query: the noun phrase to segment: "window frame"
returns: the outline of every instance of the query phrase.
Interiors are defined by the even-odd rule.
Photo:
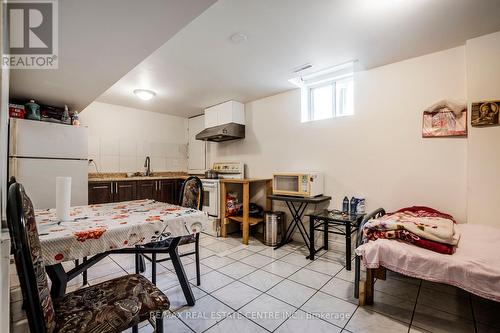
[[[335,77],[323,80],[306,85],[302,86],[306,91],[305,97],[307,98],[307,115],[308,119],[302,122],[318,121],[349,116],[353,116],[355,114],[354,109],[354,105],[352,107],[352,113],[342,114],[338,114],[337,103],[337,98],[340,97],[337,93],[338,83],[344,81],[351,81],[352,85],[352,92],[354,98],[354,76],[352,75],[343,76]],[[326,118],[318,119],[315,118],[314,101],[314,96],[313,91],[318,88],[326,87],[327,86],[331,86],[332,92],[332,105],[331,116]],[[350,102],[354,103],[354,100]]]
[[[338,86],[337,85],[339,82],[346,81],[351,84],[352,84],[352,92],[351,90],[352,96],[352,101],[351,99],[352,107],[352,113],[345,113],[341,114],[337,113],[337,104],[335,104],[335,112],[334,117],[337,118],[351,116],[355,115],[354,110],[354,76],[348,76],[346,77],[342,77],[335,80],[336,86],[335,84],[336,89],[335,93],[337,96],[337,90]],[[348,103],[344,103],[344,112],[346,107]],[[346,96],[347,95],[350,89],[346,89]],[[345,96],[347,102],[348,98]],[[337,99],[335,99],[335,102],[337,102]],[[348,83],[347,87],[350,85]]]
[[[308,121],[317,121],[335,118],[336,116],[336,81],[338,80],[332,79],[314,83],[306,86],[307,91]],[[332,89],[332,105],[331,116],[326,118],[319,119],[315,119],[314,114],[314,99],[313,90],[319,88],[325,87],[330,85]]]

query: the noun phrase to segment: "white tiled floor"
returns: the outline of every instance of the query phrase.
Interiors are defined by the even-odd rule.
[[[188,307],[172,266],[169,262],[159,263],[157,286],[164,291],[171,301],[171,314],[164,320],[165,332],[206,332],[210,333],[235,332],[319,333],[406,332],[500,332],[500,304],[479,298],[454,287],[408,278],[389,271],[387,281],[376,281],[375,305],[358,308],[357,299],[353,298],[354,278],[353,271],[347,271],[344,266],[345,261],[344,246],[334,247],[327,252],[321,252],[314,262],[304,259],[308,251],[299,243],[291,243],[276,251],[251,238],[250,245],[242,246],[237,236],[225,239],[202,235],[201,240],[201,285],[196,288],[194,257],[183,257],[183,263],[197,301],[195,307]],[[134,271],[134,261],[131,255],[114,255],[89,270],[89,284],[94,284]],[[21,296],[13,275],[11,318],[13,322],[14,332],[28,332],[21,306]],[[70,282],[69,290],[79,289],[82,279],[78,278]],[[140,333],[153,331],[147,322],[141,325]],[[144,275],[151,276],[149,268]]]

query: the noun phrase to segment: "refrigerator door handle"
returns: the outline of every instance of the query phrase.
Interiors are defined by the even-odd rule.
[[[110,193],[112,196],[113,192],[113,183],[110,183]]]

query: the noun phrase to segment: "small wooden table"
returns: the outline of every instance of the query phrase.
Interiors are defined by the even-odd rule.
[[[248,246],[249,236],[249,229],[250,225],[254,225],[263,221],[263,218],[250,217],[249,214],[250,192],[250,184],[256,184],[261,183],[265,184],[266,194],[266,205],[265,210],[269,211],[272,210],[272,200],[268,199],[272,192],[272,180],[263,178],[250,178],[246,179],[221,179],[220,182],[221,187],[220,196],[221,234],[223,238],[227,237],[226,225],[232,220],[242,224],[242,243]],[[226,217],[226,184],[241,184],[243,188],[243,216],[232,216]]]

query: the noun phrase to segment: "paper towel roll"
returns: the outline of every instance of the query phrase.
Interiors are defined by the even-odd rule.
[[[71,190],[71,177],[56,177],[56,215],[59,221],[69,221],[70,219]]]

